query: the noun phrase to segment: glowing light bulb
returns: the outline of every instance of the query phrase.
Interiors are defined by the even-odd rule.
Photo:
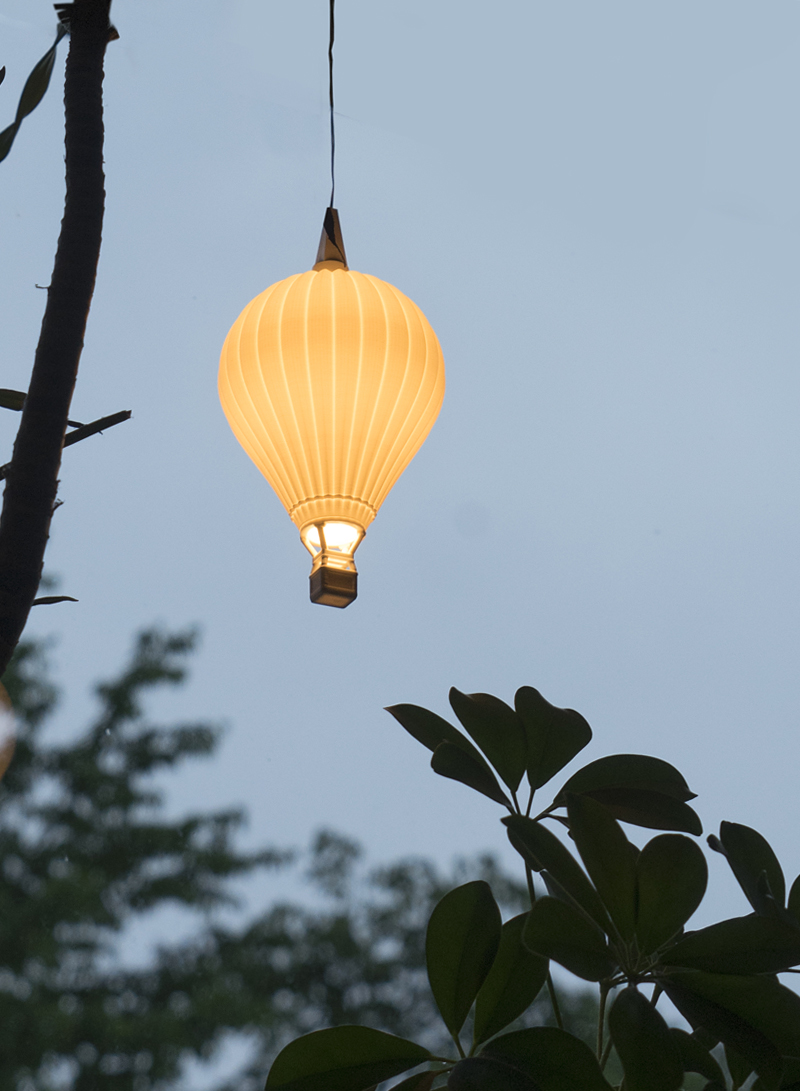
[[[357,596],[357,577],[354,554],[390,489],[419,449],[438,416],[445,390],[444,365],[438,339],[419,308],[390,283],[348,269],[336,210],[328,209],[314,269],[274,284],[245,307],[226,338],[220,361],[219,390],[223,408],[237,439],[277,493],[313,558],[310,585],[312,602],[344,608]]]

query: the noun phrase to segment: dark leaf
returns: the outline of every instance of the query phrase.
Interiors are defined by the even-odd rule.
[[[15,121],[0,134],[0,162],[8,155],[22,120],[32,112],[42,99],[48,87],[55,59],[57,46],[66,33],[66,29],[59,23],[57,30],[55,42],[34,67],[25,83],[16,113]]]
[[[41,101],[48,88],[55,60],[57,45],[67,32],[60,24],[57,29],[55,42],[34,67],[25,84],[20,100],[15,121],[19,123],[35,109]]]
[[[533,687],[521,687],[515,695],[515,707],[524,727],[527,743],[527,768],[529,782],[534,789],[541,787],[573,759],[591,740],[592,732],[588,723],[580,714],[570,709],[562,709],[552,705]]]
[[[25,401],[26,393],[9,389],[0,389],[0,407],[15,411],[21,411]]]
[[[436,1070],[419,1073],[409,1077],[393,1087],[391,1091],[431,1091],[433,1084],[440,1072]]]
[[[709,842],[711,847],[725,855],[731,868],[745,895],[755,911],[763,915],[775,916],[773,901],[782,909],[785,903],[785,880],[781,866],[772,848],[762,835],[748,826],[727,822],[721,822],[719,841]],[[768,892],[759,882],[763,874],[767,878]]]
[[[679,831],[698,835],[702,834],[702,825],[695,811],[685,803],[659,793],[633,788],[618,788],[614,789],[600,789],[582,794],[601,803],[617,820],[647,828]]]
[[[492,695],[479,693],[467,695],[452,687],[449,696],[450,703],[460,722],[511,791],[516,792],[526,767],[526,743],[522,724],[515,711],[502,701]]]
[[[500,945],[492,967],[477,995],[474,1024],[474,1045],[482,1042],[498,1033],[520,1016],[530,1005],[538,994],[546,980],[548,969],[548,960],[532,953],[522,942],[523,929],[527,919],[527,914],[521,914],[506,922],[502,928]]]
[[[788,901],[788,907],[789,911],[796,920],[800,923],[800,874],[794,881],[790,890]]]
[[[431,989],[444,1022],[454,1038],[458,1035],[477,995],[490,970],[499,947],[501,934],[501,915],[488,884],[483,881],[473,881],[452,890],[437,904],[429,920],[426,939],[426,963]]]
[[[566,782],[558,799],[563,803],[564,793],[584,794],[600,790],[626,787],[661,794],[683,803],[697,797],[690,790],[681,774],[670,764],[660,759],[644,755],[620,754],[597,759],[580,769]]]
[[[670,1027],[669,1031],[679,1056],[684,1072],[695,1072],[724,1087],[725,1081],[723,1073],[717,1061],[705,1047],[692,1035],[681,1029],[674,1027]]]
[[[800,963],[800,927],[778,920],[754,914],[725,920],[703,929],[686,934],[662,954],[663,964],[707,971],[711,973],[743,975],[750,974],[777,973]]]
[[[645,954],[655,951],[678,933],[700,904],[705,893],[708,877],[708,868],[702,852],[696,843],[683,836],[675,834],[663,834],[649,841],[639,855],[636,865],[638,892],[636,931],[640,951]]]
[[[779,1086],[783,1066],[781,1054],[800,1056],[800,998],[771,977],[723,975],[694,971],[675,970],[658,979],[669,999],[694,1028],[701,1026],[726,1045],[730,1045],[739,1052],[770,1088]]]
[[[750,1077],[753,1071],[751,1066],[732,1046],[725,1046],[724,1049],[726,1062],[732,1079],[734,1091],[737,1091]]]
[[[431,1059],[430,1053],[419,1045],[384,1032],[361,1026],[342,1026],[313,1032],[297,1039],[284,1048],[273,1063],[266,1081],[266,1088],[284,1091],[361,1091]]]
[[[544,1091],[611,1091],[610,1086],[604,1078],[594,1055],[585,1043],[566,1032],[553,1027],[537,1027],[509,1033],[495,1039],[486,1045],[481,1052],[480,1057],[491,1057],[519,1067]]]
[[[617,966],[601,932],[583,913],[564,902],[546,896],[538,899],[529,913],[523,934],[524,943],[529,949],[545,958],[552,959],[581,978],[591,981],[599,981],[611,976]]]
[[[800,1091],[800,1058],[790,1058],[784,1057],[784,1067],[783,1078],[781,1084],[781,1091]]]
[[[624,1069],[626,1091],[678,1091],[683,1081],[683,1069],[677,1047],[667,1024],[659,1012],[637,988],[631,986],[622,990],[616,997],[609,1013],[609,1032]]]
[[[460,747],[489,769],[488,765],[478,749],[457,729],[441,717],[425,708],[410,704],[401,704],[385,708],[401,725],[408,733],[433,753],[442,741],[446,741]]]
[[[708,1031],[702,1026],[693,1028],[691,1036],[695,1040],[705,1049],[710,1052],[719,1044],[719,1038]]]
[[[0,162],[6,158],[12,145],[18,129],[19,128],[14,122],[0,133]]]
[[[4,65],[0,70],[0,84],[4,81],[6,73],[6,69]]]
[[[570,831],[590,878],[620,935],[627,941],[633,939],[636,923],[636,861],[630,849],[630,844],[621,828],[605,808],[590,797],[569,795],[566,799]]]
[[[512,815],[503,818],[502,822],[506,826],[511,843],[536,872],[546,871],[564,892],[605,931],[609,930],[610,924],[607,913],[597,892],[578,863],[569,851],[555,835],[541,823],[523,816]]]
[[[489,1057],[480,1056],[466,1058],[456,1064],[449,1076],[447,1087],[453,1091],[543,1091],[531,1079],[516,1067]]]
[[[32,605],[49,604],[54,604],[67,601],[72,602],[79,602],[76,598],[69,596],[45,596],[34,599]]]
[[[434,771],[441,775],[461,782],[511,810],[510,800],[506,797],[493,773],[482,759],[478,760],[458,745],[445,741],[439,744],[432,756],[431,765]]]

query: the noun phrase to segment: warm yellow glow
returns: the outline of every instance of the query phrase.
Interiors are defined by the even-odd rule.
[[[304,528],[301,534],[301,538],[312,556],[316,556],[322,549],[352,556],[363,535],[363,531],[356,527],[346,523],[329,521],[319,524],[312,524]]]
[[[312,270],[276,283],[246,306],[227,336],[221,355],[219,389],[223,409],[237,438],[278,495],[311,553],[352,553],[389,492],[424,441],[439,412],[444,394],[444,364],[438,340],[421,310],[396,288],[370,275],[348,270],[342,262],[322,261]],[[321,550],[320,523],[327,546]]]

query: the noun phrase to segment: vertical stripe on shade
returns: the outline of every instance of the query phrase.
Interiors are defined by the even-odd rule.
[[[298,527],[322,519],[353,521],[365,531],[393,485],[419,449],[438,416],[445,392],[444,363],[437,338],[421,310],[399,290],[377,278],[343,268],[319,268],[276,283],[245,307],[226,338],[221,355],[218,390],[227,419],[244,449],[268,481]]]

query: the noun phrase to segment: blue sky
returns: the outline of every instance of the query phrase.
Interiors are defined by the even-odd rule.
[[[798,448],[800,294],[799,7],[795,0],[635,3],[439,0],[339,0],[337,32],[337,198],[350,265],[394,283],[424,310],[443,344],[449,386],[439,422],[359,547],[360,598],[346,612],[310,606],[307,555],[283,508],[234,440],[216,400],[216,372],[222,340],[242,307],[269,284],[312,265],[327,199],[327,4],[323,1],[116,0],[112,15],[122,37],[107,51],[107,203],[104,251],[72,415],[81,421],[131,408],[133,421],[67,450],[47,566],[80,604],[37,609],[30,632],[59,635],[53,658],[68,689],[61,730],[85,713],[90,682],[117,667],[138,627],[200,623],[205,636],[189,688],[159,704],[159,715],[221,719],[230,726],[218,760],[184,775],[172,793],[173,806],[246,804],[254,840],[299,845],[322,823],[362,838],[374,858],[426,852],[445,862],[454,854],[494,847],[513,865],[493,804],[431,774],[425,753],[381,709],[404,700],[446,711],[449,686],[510,698],[523,683],[586,715],[596,732],[590,755],[639,750],[674,761],[690,780],[708,832],[726,818],[755,825],[771,839],[791,876],[799,871],[797,770],[800,687]],[[63,201],[60,89],[61,53],[51,93],[25,124],[0,174],[3,386],[25,388],[41,316]],[[9,68],[0,103],[10,121],[24,77],[52,40],[55,16],[45,0],[0,0],[0,61]],[[743,911],[719,858],[712,861],[715,914]],[[0,443],[10,451],[15,419],[0,418]]]

